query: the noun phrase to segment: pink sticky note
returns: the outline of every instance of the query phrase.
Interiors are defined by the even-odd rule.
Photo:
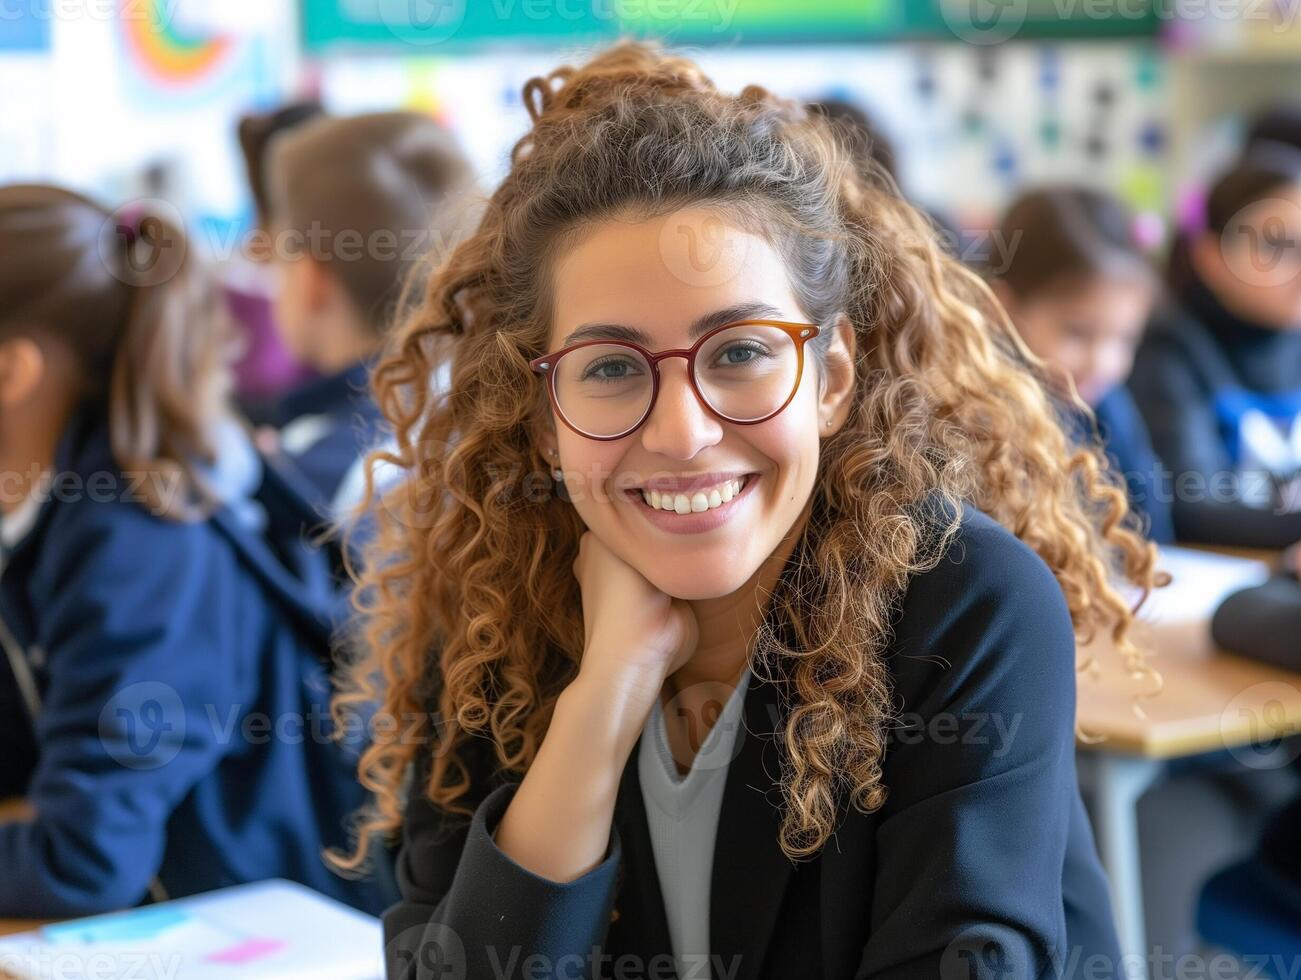
[[[204,957],[205,962],[229,964],[242,964],[250,962],[284,947],[286,943],[282,940],[254,938],[216,952]]]

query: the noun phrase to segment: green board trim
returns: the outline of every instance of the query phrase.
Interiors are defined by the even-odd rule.
[[[657,37],[676,44],[801,44],[925,40],[986,45],[1009,39],[1088,39],[1154,37],[1161,26],[1155,0],[806,0],[570,0],[301,0],[303,46],[311,54],[353,49],[420,55],[509,46],[548,47],[564,44],[594,44],[624,36]]]

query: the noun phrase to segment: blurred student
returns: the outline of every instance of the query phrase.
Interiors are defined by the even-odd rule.
[[[383,347],[386,331],[408,294],[419,296],[423,271],[453,245],[473,205],[474,171],[450,134],[430,117],[406,111],[311,121],[276,140],[268,155],[268,203],[276,284],[275,321],[292,353],[322,376],[287,394],[279,407],[280,447],[311,485],[327,511],[336,516],[360,499],[363,486],[361,458],[379,438],[380,413],[369,392],[368,369]]]
[[[286,877],[373,912],[385,901],[375,884],[339,878],[322,863],[322,851],[346,841],[345,819],[363,799],[346,752],[327,726],[329,638],[334,610],[330,563],[302,540],[313,513],[261,459],[226,405],[226,334],[216,293],[195,268],[180,230],[148,214],[115,218],[88,199],[56,187],[18,184],[0,192],[0,409],[0,530],[0,746],[0,797],[25,797],[35,815],[0,825],[0,916],[62,917],[96,912],[268,877]]]
[[[1157,313],[1138,352],[1130,386],[1149,427],[1156,452],[1173,473],[1175,532],[1181,540],[1242,547],[1284,548],[1301,539],[1301,248],[1301,153],[1280,143],[1258,143],[1213,184],[1206,201],[1204,225],[1177,242],[1171,270],[1172,302]]]
[[[267,422],[282,393],[314,377],[311,369],[293,359],[274,327],[272,311],[272,279],[264,265],[270,253],[266,175],[266,151],[274,138],[325,113],[321,105],[312,99],[287,104],[271,111],[246,115],[239,120],[237,134],[245,166],[246,179],[254,207],[254,224],[240,259],[226,263],[222,269],[223,290],[227,305],[241,332],[242,350],[233,367],[235,394],[244,413],[256,423]]]
[[[1028,347],[1044,362],[1058,393],[1067,427],[1079,441],[1099,438],[1126,482],[1132,508],[1146,518],[1148,537],[1162,544],[1174,541],[1168,490],[1161,486],[1159,464],[1142,418],[1124,384],[1157,292],[1156,278],[1132,231],[1134,218],[1122,203],[1105,193],[1080,187],[1058,186],[1029,192],[1011,205],[999,230],[1008,252],[1000,267],[990,270],[992,286]],[[1092,421],[1070,402],[1069,382],[1095,414]]]

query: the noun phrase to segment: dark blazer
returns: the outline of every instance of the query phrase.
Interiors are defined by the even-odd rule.
[[[102,409],[76,416],[60,440],[55,468],[58,484],[0,573],[0,755],[14,761],[0,768],[0,795],[26,794],[39,814],[35,821],[0,824],[0,916],[64,917],[106,911],[141,902],[155,878],[172,897],[269,877],[287,877],[373,913],[393,899],[374,882],[347,880],[325,866],[322,850],[348,844],[347,819],[365,801],[355,773],[357,738],[344,747],[329,739],[330,639],[346,600],[335,587],[330,562],[307,538],[318,517],[269,467],[262,467],[247,497],[232,495],[208,520],[173,522],[149,513],[113,460]]]
[[[785,711],[779,685],[754,676],[746,693],[738,750],[726,776],[712,875],[710,929],[714,978],[823,978],[1050,977],[1103,965],[1118,977],[1118,954],[1107,891],[1077,787],[1074,754],[1075,656],[1070,618],[1057,582],[1034,552],[985,515],[969,510],[958,538],[936,568],[914,578],[903,601],[887,656],[900,715],[883,764],[887,803],[871,815],[849,809],[833,838],[813,860],[792,864],[779,850],[778,739]],[[467,753],[472,776],[473,821],[453,819],[413,790],[398,873],[404,900],[384,915],[389,978],[433,978],[449,965],[469,980],[498,976],[673,976],[670,941],[639,787],[635,747],[623,773],[606,859],[572,883],[552,883],[521,868],[496,847],[491,834],[512,798],[517,778],[494,773],[491,746],[481,741]],[[536,953],[546,969],[530,975]],[[422,786],[423,760],[412,786]]]

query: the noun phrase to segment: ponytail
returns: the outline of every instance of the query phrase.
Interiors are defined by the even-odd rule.
[[[215,287],[188,254],[188,243],[178,223],[151,210],[127,209],[112,214],[80,195],[52,186],[18,185],[0,188],[0,252],[16,258],[0,268],[0,338],[27,329],[63,343],[78,359],[82,384],[80,402],[106,412],[114,461],[123,472],[142,477],[136,485],[151,513],[173,520],[198,519],[216,504],[197,467],[215,461],[208,433],[225,412],[227,332]]]

